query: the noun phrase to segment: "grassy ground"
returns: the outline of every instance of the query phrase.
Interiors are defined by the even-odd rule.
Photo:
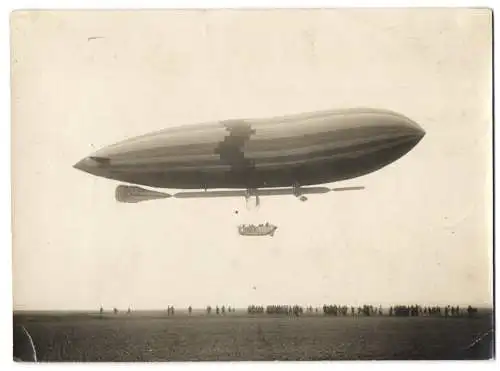
[[[162,361],[257,360],[313,360],[462,359],[467,358],[466,348],[480,335],[492,328],[491,315],[483,315],[476,318],[444,318],[422,317],[405,318],[387,317],[329,317],[314,315],[297,318],[260,315],[194,316],[178,315],[169,318],[164,315],[105,315],[102,319],[97,315],[14,315],[14,325],[23,324],[32,336],[40,361]]]

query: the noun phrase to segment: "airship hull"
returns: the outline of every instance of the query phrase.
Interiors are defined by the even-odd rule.
[[[322,184],[358,177],[376,171],[400,158],[413,148],[424,135],[424,131],[415,123],[404,116],[390,111],[367,109],[352,109],[285,116],[266,119],[242,119],[172,128],[123,141],[114,145],[103,148],[74,166],[95,175],[135,184],[161,188],[185,189],[216,188],[267,188]]]

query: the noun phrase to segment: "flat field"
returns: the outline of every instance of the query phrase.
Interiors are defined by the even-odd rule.
[[[114,315],[67,314],[14,314],[14,326],[23,325],[31,335],[35,344],[39,360],[43,362],[65,361],[173,361],[302,360],[425,360],[477,358],[488,359],[492,353],[492,341],[482,345],[483,350],[472,353],[466,348],[483,334],[492,329],[492,314],[482,314],[476,318],[396,317],[383,316],[367,317],[331,317],[320,315],[296,317],[285,317],[265,315],[249,315],[234,313],[223,316],[209,315],[177,315],[168,317],[164,314],[143,314],[134,313]]]

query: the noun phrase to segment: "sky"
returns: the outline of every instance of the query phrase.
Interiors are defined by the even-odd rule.
[[[264,304],[426,304],[492,305],[491,159],[492,155],[491,13],[478,9],[399,10],[332,10],[76,12],[15,12],[11,19],[12,67],[13,292],[14,309],[60,310],[108,308],[161,309],[167,307]],[[407,116],[426,129],[426,137],[406,156],[377,172],[334,184],[338,186],[366,186],[365,190],[312,196],[304,203],[287,196],[264,198],[258,210],[246,211],[244,199],[164,200],[132,204],[116,203],[113,192],[119,182],[95,177],[72,168],[74,163],[98,149],[126,138],[169,127],[235,118],[253,118],[359,106],[394,110]],[[237,224],[268,221],[279,226],[274,238],[244,238],[237,234]]]

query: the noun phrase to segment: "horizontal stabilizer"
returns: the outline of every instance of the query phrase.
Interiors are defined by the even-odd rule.
[[[171,194],[145,189],[140,187],[134,186],[118,185],[115,192],[115,197],[118,202],[127,203],[134,203],[151,200],[158,199],[162,199],[171,197]]]
[[[310,194],[324,194],[333,191],[338,191],[361,190],[366,187],[343,187],[330,189],[326,187],[274,188],[252,190],[250,193],[245,190],[224,190],[202,191],[184,191],[176,193],[172,195],[167,193],[155,191],[135,186],[119,185],[116,189],[115,195],[117,202],[130,203],[135,203],[143,201],[158,199],[163,199],[173,197],[181,199],[198,198],[211,198],[234,197],[276,196],[285,195],[291,195],[300,196],[306,199],[303,195]]]
[[[173,195],[176,198],[207,198],[230,197],[244,197],[249,195],[251,196],[265,196],[288,195],[294,195],[294,188],[274,188],[272,189],[260,189],[254,190],[249,194],[248,194],[246,190],[228,190],[206,191],[180,192]],[[324,187],[311,187],[307,188],[300,188],[299,190],[300,194],[315,194],[328,193],[331,189]]]
[[[179,192],[173,195],[173,197],[178,198],[207,198],[230,197],[243,197],[247,194],[245,190],[222,190],[218,191],[201,191],[183,192]]]
[[[332,191],[343,191],[358,190],[362,190],[366,188],[363,186],[354,186],[352,187],[345,187],[333,188]]]

